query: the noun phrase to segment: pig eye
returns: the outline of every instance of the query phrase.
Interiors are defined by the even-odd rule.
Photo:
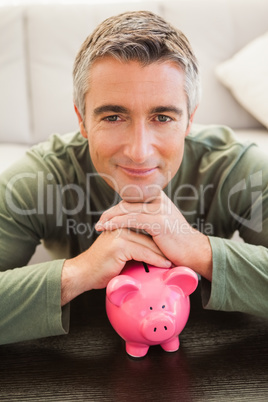
[[[150,310],[153,310],[153,307],[150,307]]]
[[[162,308],[163,310],[165,307],[165,305],[163,305]]]

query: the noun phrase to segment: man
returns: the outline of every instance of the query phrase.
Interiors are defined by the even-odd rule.
[[[267,262],[268,230],[267,161],[256,147],[237,143],[230,130],[224,127],[193,127],[192,123],[200,95],[199,73],[196,59],[185,36],[156,15],[148,12],[132,12],[110,18],[102,23],[84,42],[76,58],[74,66],[74,102],[81,132],[64,136],[53,136],[49,141],[32,148],[22,160],[1,176],[0,227],[0,263],[2,271],[0,278],[1,312],[0,323],[0,342],[4,343],[66,333],[69,325],[69,302],[84,292],[105,287],[110,279],[119,274],[127,261],[133,259],[168,268],[183,264],[195,270],[202,278],[203,305],[207,308],[246,312],[266,316],[268,312],[268,273]],[[40,240],[54,253],[54,261],[31,266],[26,265]],[[227,240],[237,229],[247,243],[237,243]]]

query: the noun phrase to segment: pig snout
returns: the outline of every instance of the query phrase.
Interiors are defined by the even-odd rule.
[[[145,339],[155,342],[161,342],[166,340],[170,338],[174,335],[175,331],[175,323],[173,318],[161,312],[155,312],[144,318],[141,324],[141,331]]]

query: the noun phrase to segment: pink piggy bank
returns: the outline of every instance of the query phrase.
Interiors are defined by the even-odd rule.
[[[179,346],[179,335],[185,326],[189,317],[190,307],[189,295],[195,290],[198,284],[198,278],[195,272],[186,267],[178,267],[169,269],[154,267],[141,262],[133,261],[129,261],[125,266],[120,275],[116,276],[108,283],[106,291],[106,311],[111,324],[115,330],[126,342],[126,351],[130,356],[137,357],[145,356],[150,346],[160,344],[165,351],[172,352],[178,350]]]

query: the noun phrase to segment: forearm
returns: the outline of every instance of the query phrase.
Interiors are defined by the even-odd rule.
[[[85,280],[80,275],[79,267],[79,263],[76,258],[65,260],[63,265],[61,279],[61,306],[65,305],[82,293],[87,289],[84,288]]]
[[[193,269],[199,274],[211,282],[212,280],[212,272],[213,268],[212,257],[212,251],[209,239],[208,237],[202,234],[198,243],[196,244],[201,246],[199,247],[198,245],[198,251],[199,259],[200,260],[195,262],[195,267],[193,264]]]

